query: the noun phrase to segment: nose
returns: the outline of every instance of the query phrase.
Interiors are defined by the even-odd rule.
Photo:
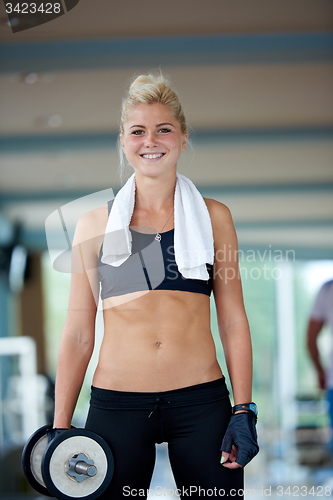
[[[145,136],[145,147],[150,148],[150,147],[154,147],[158,144],[155,143],[157,142],[156,139],[155,131],[148,131],[147,129]]]

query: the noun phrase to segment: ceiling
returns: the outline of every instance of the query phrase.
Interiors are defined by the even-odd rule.
[[[107,0],[81,0],[74,8],[58,18],[30,29],[12,33],[2,2],[0,8],[0,222],[20,220],[24,224],[26,241],[37,249],[45,245],[44,222],[49,213],[60,205],[89,193],[111,187],[116,191],[120,185],[117,170],[116,140],[120,102],[131,76],[157,67],[170,76],[180,96],[190,129],[194,149],[186,152],[179,165],[180,172],[194,180],[204,195],[214,197],[231,207],[238,230],[240,243],[243,247],[275,245],[285,248],[293,246],[301,257],[333,258],[333,4],[331,0],[234,0],[170,0],[166,4],[149,1],[111,2]]]
[[[32,29],[15,33],[14,38],[11,28],[6,24],[8,20],[3,1],[0,5],[0,15],[1,23],[0,40],[9,43],[38,41],[100,39],[107,38],[154,37],[186,35],[235,34],[331,31],[333,22],[333,5],[331,0],[263,0],[204,0],[169,0],[165,3],[148,0],[128,0],[124,1],[96,0],[80,0],[73,9],[49,23],[43,24]],[[63,0],[64,11],[67,10]]]

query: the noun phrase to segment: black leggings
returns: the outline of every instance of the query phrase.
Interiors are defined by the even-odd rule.
[[[238,500],[243,499],[243,469],[229,470],[220,464],[220,446],[231,415],[231,407],[225,382],[223,378],[214,381],[171,391],[153,393],[127,392],[108,390],[92,387],[91,402],[86,424],[86,428],[95,432],[106,440],[113,452],[115,463],[114,475],[109,488],[100,498],[114,500],[133,497],[146,498],[147,494],[143,495],[149,488],[155,462],[155,443],[167,442],[170,463],[178,490],[174,491],[175,497],[197,499],[204,497],[216,498],[231,497]]]

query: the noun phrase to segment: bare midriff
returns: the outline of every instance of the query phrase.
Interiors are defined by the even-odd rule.
[[[153,290],[142,294],[130,294],[125,298],[129,300],[120,304],[113,298],[108,298],[103,301],[104,315],[104,336],[100,351],[99,359],[92,385],[100,388],[133,392],[158,392],[176,389],[215,380],[222,376],[221,370],[216,358],[215,346],[210,327],[210,298],[203,294],[179,291],[161,290]]]

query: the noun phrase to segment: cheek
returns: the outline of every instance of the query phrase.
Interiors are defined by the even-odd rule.
[[[171,138],[166,141],[164,141],[164,144],[167,146],[170,151],[179,151],[182,147],[182,141],[180,141],[177,137],[177,139],[173,137]]]
[[[135,151],[135,150],[137,147],[136,141],[130,140],[132,139],[127,139],[123,144],[123,150],[125,154],[128,153],[130,154],[131,152]]]

